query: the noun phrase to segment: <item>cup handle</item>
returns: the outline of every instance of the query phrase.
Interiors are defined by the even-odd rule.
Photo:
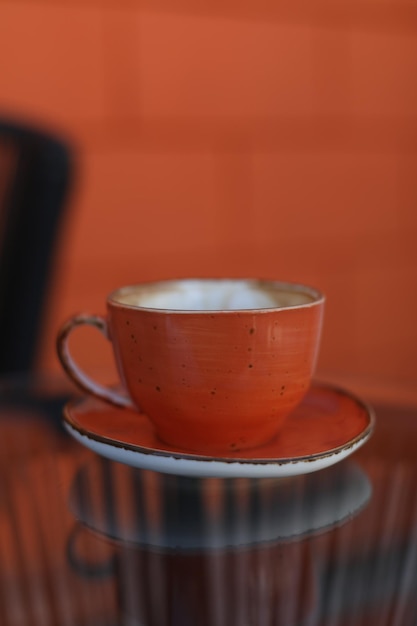
[[[99,330],[106,339],[111,341],[108,330],[108,326],[106,318],[102,316],[83,313],[74,316],[64,323],[60,329],[57,338],[57,351],[59,359],[64,370],[77,386],[87,393],[118,407],[129,408],[135,408],[129,397],[97,382],[85,373],[74,360],[71,354],[68,343],[69,337],[73,330],[79,326],[84,325],[89,325]]]

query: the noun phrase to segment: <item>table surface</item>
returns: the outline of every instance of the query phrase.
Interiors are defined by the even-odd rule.
[[[286,479],[231,479],[178,477],[132,468],[102,459],[73,441],[61,426],[61,410],[71,392],[45,379],[30,382],[15,378],[0,385],[0,625],[4,626],[36,625],[211,626],[362,626],[414,626],[417,622],[417,408],[375,403],[376,429],[372,439],[353,456],[332,467],[312,474]]]

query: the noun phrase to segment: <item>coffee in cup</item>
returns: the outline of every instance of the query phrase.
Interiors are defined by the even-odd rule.
[[[128,407],[146,414],[152,422],[161,441],[184,451],[210,455],[221,455],[261,445],[277,435],[285,421],[307,392],[313,375],[318,354],[325,298],[317,289],[297,284],[251,279],[184,279],[146,283],[118,288],[107,297],[107,316],[84,314],[74,316],[63,325],[57,339],[58,356],[66,372],[84,391],[117,406]],[[95,326],[112,344],[121,383],[120,391],[100,384],[83,372],[71,356],[68,345],[69,334],[82,323]]]

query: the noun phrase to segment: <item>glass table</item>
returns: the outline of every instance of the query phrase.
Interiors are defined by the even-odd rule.
[[[314,473],[285,479],[209,478],[182,477],[136,469],[101,458],[73,441],[61,427],[61,409],[72,392],[65,386],[46,380],[2,382],[0,393],[0,625],[4,626],[94,625],[147,626],[360,626],[417,625],[417,407],[374,404],[377,422],[374,436],[355,454],[332,467]]]

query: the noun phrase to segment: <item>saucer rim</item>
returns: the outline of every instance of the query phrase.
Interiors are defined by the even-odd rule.
[[[73,436],[85,446],[85,439],[92,443],[89,447],[100,454],[100,451],[95,449],[97,445],[120,449],[131,454],[141,455],[145,457],[156,458],[188,463],[209,464],[219,464],[232,467],[250,466],[251,467],[259,466],[267,468],[293,466],[304,464],[311,464],[315,467],[303,472],[316,471],[316,463],[324,462],[323,468],[345,458],[362,446],[371,436],[375,427],[375,412],[371,406],[352,392],[336,385],[315,381],[310,388],[322,388],[342,395],[349,398],[363,409],[367,417],[367,426],[358,434],[339,446],[309,455],[290,457],[269,457],[261,458],[210,456],[184,452],[157,449],[133,444],[97,434],[83,428],[76,424],[71,416],[71,412],[92,396],[79,397],[70,401],[64,406],[63,413],[64,425],[69,432]],[[292,471],[289,475],[296,475]],[[138,468],[144,465],[139,463]],[[103,455],[109,457],[108,453]],[[103,402],[98,399],[97,402]]]

